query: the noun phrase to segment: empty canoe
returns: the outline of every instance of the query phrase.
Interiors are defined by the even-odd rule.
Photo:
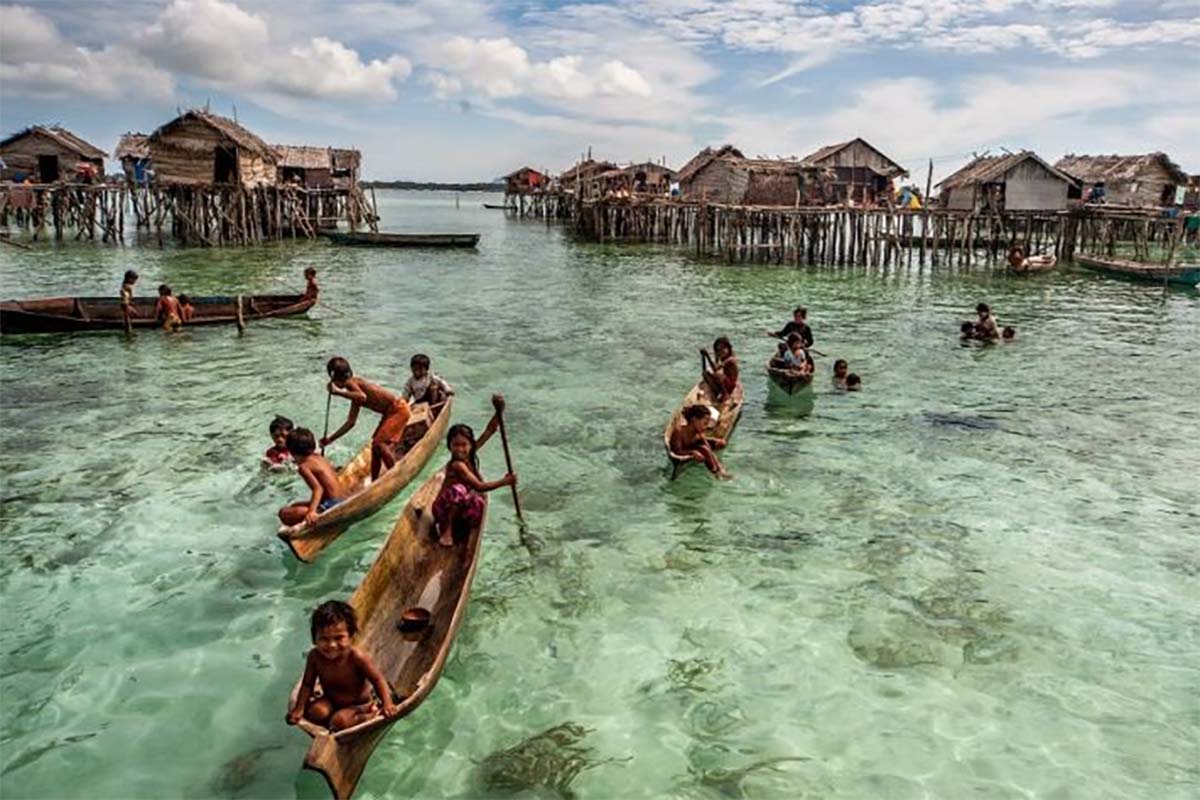
[[[352,233],[331,232],[324,234],[335,243],[343,245],[393,247],[430,248],[475,248],[480,238],[480,234],[409,234],[387,233]]]
[[[1195,287],[1200,284],[1200,265],[1180,266],[1171,267],[1129,260],[1082,254],[1075,254],[1074,261],[1080,265],[1104,274],[1146,282],[1161,284],[1165,283]]]

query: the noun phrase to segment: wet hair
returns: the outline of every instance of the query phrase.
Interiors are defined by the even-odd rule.
[[[852,373],[847,376],[846,380],[846,384],[848,388],[850,387],[861,386],[861,378],[856,374]]]
[[[979,303],[976,307],[977,313],[990,313],[990,307],[985,303]]]
[[[130,283],[134,282],[139,278],[139,274],[133,270],[126,270],[123,280],[123,283]]]
[[[974,335],[974,323],[968,321],[964,321],[960,327],[960,332],[964,335]]]
[[[336,600],[329,600],[316,607],[311,615],[310,629],[311,639],[315,643],[320,630],[340,623],[345,623],[348,634],[352,637],[356,635],[358,629],[356,613],[353,607],[344,602]]]
[[[158,294],[161,296],[170,296],[172,293],[171,287],[167,284],[161,284],[158,288]]]
[[[711,417],[711,413],[706,405],[694,404],[686,407],[683,411],[684,418],[689,421],[702,418],[706,419]]]
[[[353,372],[349,362],[343,357],[337,356],[330,359],[327,363],[326,369],[328,374],[335,379],[346,380],[353,376]]]
[[[287,433],[294,429],[294,423],[289,419],[280,415],[276,415],[269,425],[269,432],[272,437],[281,432]]]
[[[306,456],[312,453],[316,450],[316,442],[314,434],[306,428],[301,427],[290,430],[287,435],[286,446],[289,452],[294,456]]]
[[[427,370],[430,368],[431,362],[430,358],[424,354],[419,353],[412,356],[410,360],[410,367],[415,368],[419,366],[424,368]]]
[[[805,318],[806,318],[807,314],[806,308],[802,306],[797,306],[793,311],[793,316],[798,314]]]
[[[834,364],[834,368],[835,372],[840,367],[844,367],[848,368],[848,362],[844,359],[837,359]]]
[[[471,447],[468,459],[476,473],[479,473],[478,460],[476,450],[476,439],[472,428],[468,425],[459,423],[451,426],[447,434],[446,443],[447,449],[450,449],[452,441],[458,436],[464,436],[470,441]]]
[[[178,298],[181,304],[191,304],[191,298],[186,294],[179,294]]]
[[[1015,337],[1016,333],[1016,329],[1012,326],[1006,326],[1002,331],[1002,337],[1006,339],[1011,339]]]

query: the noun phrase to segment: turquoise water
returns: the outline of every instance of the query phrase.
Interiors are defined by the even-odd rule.
[[[163,335],[5,338],[0,354],[3,499],[0,784],[5,797],[324,797],[323,780],[299,769],[308,738],[282,721],[308,643],[307,613],[319,600],[351,594],[409,493],[341,538],[315,565],[299,565],[274,537],[276,507],[302,493],[295,477],[260,473],[268,420],[278,412],[319,430],[324,414],[322,363],[345,354],[360,373],[398,387],[418,349],[460,390],[456,421],[485,424],[490,392],[503,391],[529,529],[546,543],[535,557],[521,544],[509,497],[494,498],[469,613],[437,690],[415,714],[394,727],[368,766],[358,797],[454,797],[557,796],[554,785],[585,798],[1187,798],[1200,791],[1200,500],[1196,499],[1199,295],[1066,270],[1019,280],[984,270],[816,270],[722,265],[665,248],[573,244],[563,230],[480,209],[480,195],[379,194],[389,229],[482,231],[478,253],[359,250],[306,242],[239,252],[40,245],[34,253],[0,248],[0,296],[114,293],[126,267],[194,294],[298,289],[303,266],[319,267],[325,301],[307,319]],[[669,484],[660,439],[666,419],[695,379],[698,348],[727,333],[742,356],[748,404],[724,461],[736,479],[718,484],[697,470]],[[830,359],[820,360],[815,392],[795,405],[772,402],[759,367],[773,348],[762,329],[782,324],[797,301],[808,305],[819,349],[863,375],[865,391],[851,396],[826,390]],[[981,298],[1021,331],[1009,346],[960,347],[956,325]],[[371,430],[365,423],[330,453],[346,459]],[[484,474],[498,477],[504,465],[498,446],[483,451]],[[570,735],[521,743],[564,722]]]

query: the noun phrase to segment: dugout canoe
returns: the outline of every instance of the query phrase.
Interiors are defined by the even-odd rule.
[[[1103,274],[1145,282],[1161,284],[1165,283],[1193,287],[1200,285],[1200,265],[1170,266],[1084,254],[1077,254],[1072,258],[1077,264]]]
[[[421,248],[476,248],[481,234],[411,234],[362,232],[358,233],[331,232],[323,234],[336,244],[358,246],[400,247]]]
[[[741,414],[744,403],[744,390],[740,383],[724,401],[716,401],[711,389],[703,379],[685,396],[683,401],[673,414],[664,431],[664,446],[672,466],[672,480],[690,465],[696,463],[689,458],[683,457],[671,451],[671,433],[684,423],[683,412],[688,406],[698,404],[717,409],[718,417],[707,433],[714,437],[728,440]]]
[[[789,395],[794,395],[810,387],[813,381],[814,374],[803,375],[794,370],[772,366],[771,361],[767,361],[766,370],[770,380],[777,387]]]
[[[506,210],[507,206],[500,204],[495,204],[483,203],[482,207],[486,209],[497,210]]]
[[[367,484],[370,475],[371,445],[369,441],[339,473],[339,483],[349,495],[343,502],[320,514],[313,525],[281,526],[277,535],[300,561],[312,563],[320,552],[352,525],[375,514],[409,484],[421,471],[439,447],[449,425],[453,402],[453,395],[446,400],[435,420],[427,402],[414,405],[401,443],[411,443],[391,469],[381,474],[375,482]]]
[[[1057,257],[1053,255],[1044,255],[1025,258],[1020,265],[1014,265],[1010,264],[1010,270],[1016,274],[1029,274],[1046,271],[1053,269],[1057,266]]]
[[[400,713],[388,720],[381,716],[336,733],[303,719],[298,725],[312,738],[303,767],[323,774],[335,799],[350,799],[372,753],[393,724],[416,709],[433,690],[438,681],[467,607],[472,581],[476,572],[486,512],[478,525],[452,547],[440,546],[431,530],[431,509],[445,475],[439,470],[409,499],[379,554],[349,601],[357,613],[359,631],[354,643],[371,657],[391,686]],[[420,607],[430,612],[430,625],[419,633],[402,633],[398,627],[403,611]],[[294,703],[298,683],[291,696]]]
[[[125,325],[119,297],[59,297],[0,301],[0,332],[7,334],[30,334],[96,331],[123,331]],[[183,324],[184,328],[213,325],[238,323],[238,304],[240,299],[242,320],[246,322],[305,314],[317,300],[300,295],[246,295],[238,297],[218,296],[190,298],[196,311],[193,319]],[[153,316],[157,298],[144,297],[134,299],[134,309],[137,315],[130,320],[134,329],[159,328],[162,324]]]

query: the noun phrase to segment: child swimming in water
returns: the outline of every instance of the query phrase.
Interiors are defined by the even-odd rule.
[[[294,428],[292,421],[282,416],[276,416],[269,425],[269,432],[274,445],[265,452],[263,458],[264,464],[269,467],[279,467],[293,463],[293,458],[287,446],[287,436]]]
[[[463,423],[451,427],[447,435],[447,446],[452,456],[444,469],[445,476],[439,493],[432,506],[432,514],[441,546],[453,546],[456,526],[463,525],[471,527],[479,523],[482,518],[486,502],[482,495],[502,487],[517,485],[517,475],[509,473],[497,481],[487,482],[482,479],[476,453],[488,441],[498,428],[498,416],[493,416],[480,437],[476,439],[471,428]],[[502,413],[504,407],[503,398],[498,395],[494,399],[498,412]]]
[[[834,369],[832,379],[833,387],[839,389],[847,389],[848,363],[845,359],[837,359],[834,364]]]
[[[859,391],[862,387],[861,377],[854,373],[847,375],[846,382],[846,391]]]
[[[354,608],[341,601],[331,600],[323,603],[314,610],[310,624],[310,636],[315,647],[307,654],[305,669],[296,700],[286,717],[288,725],[296,725],[302,718],[337,731],[368,721],[380,713],[386,718],[395,716],[399,710],[387,681],[369,655],[352,643],[358,629]],[[316,680],[320,681],[322,696],[312,700]]]
[[[313,433],[305,428],[296,428],[287,434],[287,448],[297,465],[301,476],[312,491],[309,501],[292,503],[280,509],[278,516],[283,524],[290,527],[304,523],[313,524],[319,514],[328,510],[343,501],[342,490],[335,468],[325,457],[316,452],[316,442]]]

